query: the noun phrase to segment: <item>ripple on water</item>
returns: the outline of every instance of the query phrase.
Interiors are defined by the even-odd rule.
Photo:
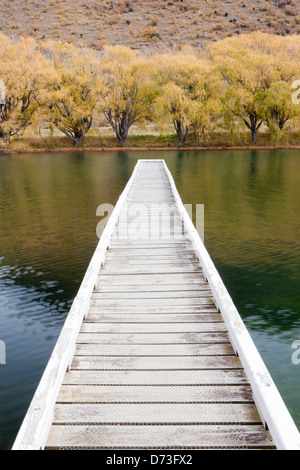
[[[47,362],[97,243],[96,228],[98,221],[96,210],[101,203],[115,204],[130,176],[138,158],[164,158],[172,174],[185,204],[205,204],[205,239],[207,247],[229,291],[299,426],[299,369],[291,364],[291,344],[293,339],[300,339],[299,319],[300,315],[300,247],[299,238],[300,216],[300,163],[298,151],[228,152],[158,152],[154,153],[117,152],[20,155],[0,158],[0,339],[5,341],[7,346],[7,365],[0,368],[0,448],[10,447]]]

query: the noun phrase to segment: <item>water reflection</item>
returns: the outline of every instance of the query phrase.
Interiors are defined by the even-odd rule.
[[[0,158],[0,337],[7,345],[7,366],[0,366],[0,449],[10,447],[57,338],[98,240],[96,233],[97,222],[96,209],[101,204],[115,204],[131,175],[138,158],[164,158],[173,175],[184,204],[205,204],[205,242],[224,281],[296,420],[300,424],[298,391],[300,384],[299,369],[291,364],[291,343],[300,337],[300,301],[299,294],[300,268],[300,192],[299,187],[300,163],[298,151],[274,151],[184,152],[84,152],[5,156]]]

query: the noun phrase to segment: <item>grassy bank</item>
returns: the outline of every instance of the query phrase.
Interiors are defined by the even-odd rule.
[[[28,137],[12,141],[8,147],[0,150],[2,153],[25,152],[47,150],[51,151],[56,150],[83,149],[97,149],[101,150],[112,149],[134,149],[138,150],[149,149],[160,149],[181,148],[186,149],[209,148],[250,148],[257,147],[262,148],[279,147],[296,147],[300,146],[300,131],[287,133],[277,146],[273,145],[268,134],[263,132],[259,135],[256,144],[251,143],[250,134],[237,134],[233,140],[228,133],[215,133],[205,142],[201,142],[196,139],[194,135],[190,135],[185,144],[179,144],[177,135],[133,135],[128,137],[124,145],[119,144],[117,140],[114,136],[107,136],[103,137],[95,136],[86,136],[83,143],[80,147],[73,146],[71,141],[65,137],[56,136],[40,137]]]

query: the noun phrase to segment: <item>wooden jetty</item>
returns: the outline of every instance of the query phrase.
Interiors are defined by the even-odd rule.
[[[163,160],[139,160],[129,181],[108,221],[56,345],[13,446],[13,450],[90,449],[300,449],[299,433],[281,397],[180,198],[169,170]],[[172,233],[168,233],[171,221],[166,211],[160,216],[151,210],[156,203],[172,206]],[[139,226],[132,226],[136,220],[128,215],[132,206],[140,209]],[[149,222],[154,231],[149,233]]]

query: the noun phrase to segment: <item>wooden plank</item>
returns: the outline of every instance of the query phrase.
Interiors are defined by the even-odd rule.
[[[201,283],[190,285],[177,285],[179,284],[160,285],[152,286],[154,285],[145,284],[144,286],[132,285],[134,286],[126,285],[120,286],[116,284],[102,283],[104,282],[98,283],[98,286],[94,290],[94,292],[105,293],[111,293],[115,294],[120,293],[130,293],[134,292],[139,294],[144,293],[157,294],[161,292],[166,293],[182,293],[186,294],[191,293],[194,295],[194,293],[199,293],[205,291],[211,291],[209,285],[204,281]]]
[[[93,293],[91,299],[92,297],[92,305],[100,305],[104,307],[122,307],[122,306],[138,308],[141,307],[166,307],[170,306],[170,298],[147,298],[135,299],[133,298],[124,300],[120,299],[105,299],[99,298],[97,293]],[[172,305],[175,310],[177,306],[186,307],[194,306],[197,307],[201,307],[203,304],[208,305],[213,305],[213,301],[211,296],[203,296],[205,297],[187,298],[174,298],[172,301]]]
[[[130,256],[155,256],[160,257],[167,256],[177,256],[184,257],[185,255],[189,256],[196,257],[195,252],[192,247],[185,247],[183,250],[175,245],[167,247],[158,245],[152,246],[147,245],[139,246],[132,245],[123,247],[116,244],[112,247],[111,245],[108,251],[107,256],[111,255],[112,256],[118,255],[126,257]]]
[[[180,263],[180,259],[178,259],[176,255],[171,254],[171,253],[164,258],[158,256],[154,259],[150,259],[152,258],[151,254],[149,255],[142,255],[134,254],[129,261],[124,257],[118,257],[118,255],[114,253],[114,255],[109,258],[107,255],[105,263],[107,265],[111,263],[115,264],[126,265],[134,264],[138,267],[145,265],[146,266],[158,266],[165,265],[167,266],[172,264],[176,266]],[[200,267],[198,260],[191,258],[185,260],[182,264],[186,267],[191,266]],[[99,274],[102,275],[102,269]],[[145,256],[145,260],[143,259]]]
[[[135,266],[131,266],[121,265],[117,266],[115,265],[107,264],[103,266],[101,271],[104,275],[127,274],[127,275],[132,274],[136,275],[143,274],[171,274],[194,273],[202,273],[202,268],[197,266],[169,266],[165,265],[157,266],[156,265],[142,266],[138,268]]]
[[[124,300],[141,299],[143,300],[148,299],[188,299],[206,297],[212,297],[212,291],[208,288],[204,288],[206,289],[195,291],[164,291],[164,290],[157,292],[153,291],[147,292],[143,292],[139,291],[137,292],[133,291],[129,292],[113,292],[109,293],[103,292],[98,292],[98,290],[95,290],[92,295],[92,299],[103,300],[109,300],[120,299]]]
[[[119,260],[123,262],[128,262],[133,261],[137,263],[150,262],[158,262],[179,261],[183,258],[182,253],[175,252],[167,250],[166,252],[152,252],[144,250],[144,252],[140,254],[140,250],[127,252],[127,250],[121,251],[119,249],[117,253],[115,250],[110,250],[107,254],[106,259],[107,263],[109,261]],[[195,254],[187,252],[184,256],[184,262],[198,262],[197,257],[196,259]]]
[[[113,344],[188,344],[193,343],[197,344],[204,343],[221,343],[229,341],[228,334],[223,332],[195,333],[187,332],[189,333],[169,333],[159,334],[155,333],[151,334],[136,334],[132,333],[124,334],[101,334],[79,333],[77,341],[79,343],[90,343]]]
[[[115,230],[114,235],[118,232],[118,228],[124,226],[125,220],[128,225],[125,225],[127,228],[130,223],[138,224],[145,223],[145,224],[152,223],[163,225],[171,224],[179,229],[181,226],[183,229],[182,221],[175,208],[175,213],[173,210],[172,203],[166,206],[166,210],[160,210],[159,205],[154,203],[150,205],[141,203],[138,207],[135,203],[133,206],[128,205],[128,210],[127,210],[120,214],[120,222],[116,226]],[[183,236],[185,232],[182,230]]]
[[[110,243],[110,249],[112,253],[117,247],[123,250],[128,250],[129,254],[131,249],[138,250],[142,250],[144,251],[147,247],[147,250],[154,249],[152,250],[160,249],[165,251],[166,253],[171,254],[176,249],[180,250],[184,253],[191,248],[190,242],[174,241],[168,241],[160,239],[154,240],[150,243],[149,240],[150,236],[145,236],[145,239],[139,239],[138,241],[133,238],[128,241],[123,241],[121,237],[116,238],[115,240]],[[159,252],[163,254],[163,251]]]
[[[201,371],[187,370],[173,371],[175,370],[151,371],[151,373],[144,371],[74,371],[72,370],[65,375],[63,384],[108,385],[186,385],[243,385],[248,384],[248,380],[243,370],[207,370]]]
[[[164,205],[157,204],[153,201],[150,205],[146,200],[145,202],[130,204],[129,202],[126,209],[120,215],[119,224],[116,225],[116,230],[114,234],[118,231],[119,226],[130,228],[130,224],[134,223],[133,227],[139,226],[142,224],[151,224],[168,225],[176,226],[178,229],[183,228],[182,220],[174,203],[164,203]],[[185,236],[184,230],[180,231]]]
[[[204,297],[190,298],[174,298],[174,304],[170,302],[170,298],[160,299],[154,299],[152,304],[149,298],[139,299],[117,299],[119,298],[111,299],[103,299],[91,298],[91,307],[100,307],[104,310],[115,309],[124,309],[139,310],[143,311],[150,310],[156,311],[160,309],[161,312],[171,310],[173,304],[174,312],[187,311],[191,313],[208,309],[216,311],[217,308],[211,296],[202,296]]]
[[[227,332],[226,324],[221,322],[217,323],[145,323],[98,323],[84,322],[79,333],[111,334],[151,334],[156,333],[158,334],[193,333]]]
[[[131,197],[128,197],[127,202],[129,206],[132,204],[137,205],[135,204],[140,204],[141,206],[150,208],[155,204],[160,205],[158,204],[162,204],[161,197],[155,197],[154,195],[147,197],[139,197],[135,195]],[[167,204],[170,206],[175,205],[174,199],[172,197],[166,198],[168,197],[164,197],[163,204]]]
[[[157,306],[150,307],[152,306],[123,306],[117,307],[105,306],[98,302],[91,301],[91,309],[95,308],[103,313],[118,314],[128,314],[128,316],[134,313],[159,315],[169,314],[173,313],[174,315],[179,314],[199,314],[210,312],[216,312],[217,310],[214,304],[209,304],[203,303],[199,306],[187,306],[182,305],[176,306],[174,311],[172,310],[172,306],[165,306],[161,307]]]
[[[162,289],[157,292],[153,289],[152,291],[145,292],[144,293],[142,289],[137,292],[131,290],[128,292],[122,292],[123,289],[110,292],[102,292],[97,289],[94,290],[92,297],[94,300],[109,301],[113,301],[117,300],[126,301],[126,305],[129,302],[142,300],[148,301],[153,300],[157,303],[161,302],[163,306],[167,299],[173,299],[177,301],[196,303],[197,299],[200,299],[204,297],[213,297],[212,291],[205,286],[204,289],[188,291],[171,291]]]
[[[176,228],[177,239],[179,235],[185,236],[184,227],[179,216],[174,216],[172,214],[164,216],[156,215],[158,216],[152,216],[151,211],[145,211],[145,213],[138,212],[132,216],[126,212],[124,215],[124,220],[126,220],[126,223],[121,221],[116,227],[114,233],[114,237],[118,238],[119,233],[123,234],[124,232],[120,232],[120,228],[123,229],[130,229],[131,225],[129,224],[135,223],[134,228],[138,223],[138,227],[143,227],[144,231],[147,228],[152,235],[151,239],[154,239],[154,236],[157,236],[158,229],[163,229],[165,230],[170,229],[173,238],[175,234],[171,231]],[[128,233],[130,234],[130,230]]]
[[[133,356],[121,357],[77,356],[75,355],[72,362],[71,367],[72,370],[143,370],[161,370],[165,369],[172,370],[188,369],[190,370],[227,369],[241,369],[242,367],[239,359],[235,356],[185,356],[187,357],[176,356],[152,357],[154,356],[143,357]]]
[[[120,268],[124,267],[129,268],[133,268],[138,271],[141,267],[144,267],[151,270],[155,268],[159,270],[163,267],[171,268],[180,267],[187,269],[188,268],[197,268],[201,269],[198,261],[190,259],[183,260],[177,259],[173,259],[165,260],[167,259],[159,260],[154,260],[150,258],[138,261],[134,259],[129,260],[119,259],[118,257],[114,257],[109,260],[106,260],[105,267],[116,268]]]
[[[115,273],[113,278],[110,274],[105,273],[102,268],[98,276],[99,281],[110,283],[108,282],[111,281],[111,285],[116,285],[127,280],[128,282],[125,284],[133,285],[135,281],[142,285],[151,282],[151,285],[162,284],[160,285],[179,284],[183,284],[189,285],[197,284],[205,282],[204,277],[202,272],[188,273],[190,272],[184,273],[177,272],[171,273],[166,273],[162,272],[156,273],[139,273],[127,275],[123,273]]]
[[[147,276],[139,275],[132,275],[116,274],[112,277],[111,275],[104,275],[102,271],[98,278],[98,282],[97,287],[100,287],[109,284],[113,287],[122,285],[131,286],[135,285],[139,286],[143,286],[151,284],[152,287],[159,286],[178,285],[187,284],[191,286],[200,284],[198,282],[204,282],[204,278],[202,274],[198,273],[196,277],[190,274],[180,274],[172,273],[171,275],[162,273],[160,274],[148,274]]]
[[[97,322],[108,322],[113,323],[117,322],[140,323],[164,323],[166,322],[170,324],[179,322],[182,323],[209,323],[222,322],[223,320],[219,313],[210,313],[210,312],[187,314],[173,314],[172,312],[168,314],[149,314],[131,313],[130,317],[125,314],[120,314],[116,312],[107,313],[103,313],[99,307],[91,307],[86,322],[96,323]]]
[[[243,424],[260,424],[261,422],[255,405],[247,403],[233,404],[221,403],[190,404],[182,403],[178,404],[158,403],[134,403],[118,404],[120,403],[90,404],[65,404],[57,403],[54,409],[54,415],[53,424],[60,424],[70,423],[77,424],[105,424],[109,423],[118,424],[138,423],[153,424],[191,424],[195,423],[206,424],[216,423],[221,424],[230,424],[234,423]]]
[[[54,425],[51,430],[46,448],[80,448],[115,449],[231,449],[267,449],[275,447],[270,435],[262,426],[254,425],[224,425],[220,426],[216,425],[185,425],[183,430],[182,426],[172,425],[148,426],[142,425],[112,425],[98,426],[76,425],[66,426]]]
[[[112,237],[110,246],[114,247],[115,246],[122,247],[126,248],[131,246],[136,249],[139,247],[143,248],[147,247],[147,249],[151,248],[155,248],[158,246],[161,248],[180,248],[184,250],[186,247],[191,248],[192,244],[190,239],[186,237],[181,237],[177,241],[176,239],[156,240],[149,237],[142,238],[137,236],[136,238],[131,238],[123,239],[119,237]]]
[[[159,201],[157,205],[163,207],[166,203],[166,201],[171,201],[174,205],[174,199],[171,194],[170,188],[166,183],[160,184],[157,181],[156,183],[143,188],[142,187],[138,188],[132,188],[132,191],[128,195],[127,201],[133,200],[134,201],[141,199],[145,200],[149,203],[155,201]]]
[[[137,253],[132,255],[124,254],[108,253],[106,257],[106,263],[112,261],[117,260],[122,263],[133,262],[137,264],[137,265],[150,262],[159,264],[173,262],[180,262],[180,257],[176,254],[171,254],[173,253],[163,255],[163,254],[154,255],[148,254],[141,255]],[[195,256],[189,255],[184,256],[186,262],[198,262]]]
[[[127,202],[131,199],[135,200],[139,198],[147,199],[150,204],[153,200],[157,199],[160,204],[165,202],[166,198],[174,203],[174,198],[170,190],[170,187],[166,179],[162,180],[165,176],[162,172],[155,181],[148,185],[146,180],[142,183],[143,180],[139,180],[139,184],[137,186],[133,186],[128,194]],[[162,199],[161,195],[166,196]]]
[[[172,312],[172,307],[170,304],[160,305],[159,304],[150,306],[151,304],[145,305],[140,301],[136,304],[127,302],[120,303],[106,302],[99,300],[91,300],[91,307],[101,307],[101,311],[105,312],[112,311],[118,312],[125,311],[123,312],[129,311],[132,313],[165,313]],[[184,312],[189,313],[195,313],[200,312],[207,309],[211,310],[216,311],[215,303],[209,298],[204,297],[197,300],[196,304],[191,303],[187,305],[183,303],[178,303],[173,306],[174,312],[180,313]]]
[[[76,356],[81,355],[114,356],[168,356],[176,354],[177,356],[218,355],[231,355],[235,353],[229,341],[222,343],[185,344],[176,344],[175,346],[172,344],[154,344],[140,345],[121,344],[117,345],[113,344],[98,344],[78,343],[76,346]]]
[[[227,403],[225,402],[234,403],[253,402],[253,398],[251,389],[248,385],[232,386],[228,385],[224,386],[208,386],[204,385],[200,387],[190,386],[118,386],[102,386],[95,385],[91,386],[77,385],[64,385],[61,389],[56,403],[134,403],[138,402],[145,403],[203,403],[210,402]]]

